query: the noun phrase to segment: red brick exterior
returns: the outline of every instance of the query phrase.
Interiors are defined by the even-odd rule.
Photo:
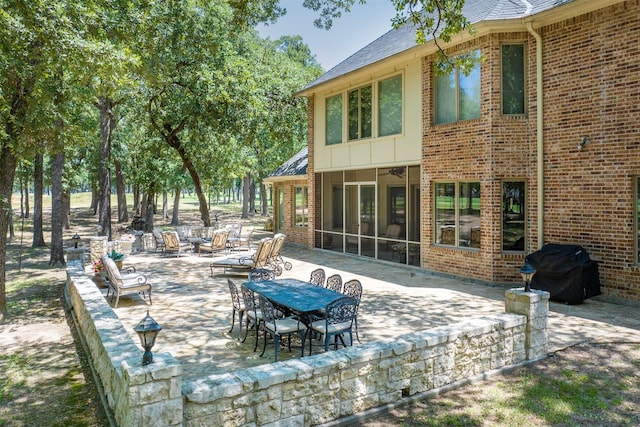
[[[544,148],[544,243],[569,243],[582,245],[592,257],[601,259],[600,270],[605,295],[640,301],[640,268],[634,258],[634,177],[640,174],[640,12],[639,1],[630,1],[536,30],[543,38]],[[479,49],[485,59],[481,66],[482,107],[480,119],[448,125],[432,125],[432,57],[423,59],[423,112],[424,133],[422,163],[423,183],[423,264],[425,268],[494,281],[517,281],[524,256],[501,253],[501,180],[519,178],[527,181],[527,254],[538,249],[537,235],[536,116],[536,41],[528,32],[486,35],[451,52]],[[435,180],[472,180],[481,182],[482,203],[481,208],[482,239],[480,252],[440,247],[432,243],[432,185]],[[500,47],[504,41],[525,41],[527,52],[527,115],[521,118],[501,116]],[[577,145],[586,135],[592,140],[581,151]]]
[[[422,106],[423,112],[421,257],[423,268],[495,282],[518,282],[525,255],[536,250],[544,243],[568,243],[582,245],[591,256],[601,260],[600,275],[605,295],[640,302],[640,267],[635,259],[636,239],[634,180],[640,173],[640,0],[632,0],[536,29],[543,41],[543,74],[544,242],[538,242],[537,109],[539,105],[536,92],[536,39],[527,31],[512,33],[490,33],[449,51],[451,55],[478,48],[484,60],[481,64],[481,118],[453,124],[433,125],[433,56],[422,59]],[[477,181],[481,187],[481,250],[447,247],[433,243],[433,184],[439,181]],[[521,117],[501,115],[501,45],[506,42],[524,42],[526,62],[526,114]],[[501,185],[504,179],[526,181],[526,253],[504,253],[501,247]],[[291,240],[313,247],[314,219],[320,198],[314,176],[314,98],[309,98],[309,230],[290,230],[291,215],[285,215],[285,230]],[[580,151],[577,145],[586,135],[591,141]],[[284,199],[291,203],[290,183],[286,183]]]

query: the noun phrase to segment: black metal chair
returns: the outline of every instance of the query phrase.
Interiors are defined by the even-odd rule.
[[[249,328],[255,330],[256,336],[254,348],[254,351],[257,351],[259,331],[264,321],[264,317],[260,309],[254,292],[242,285],[241,288],[245,309],[246,317],[246,326],[245,335],[242,341],[244,343],[248,335]]]
[[[280,338],[284,336],[288,336],[288,348],[291,352],[291,335],[296,334],[300,335],[303,348],[306,328],[296,316],[281,317],[276,309],[270,301],[261,295],[258,295],[259,306],[263,316],[263,324],[262,328],[264,332],[264,341],[262,353],[259,355],[262,357],[266,350],[267,336],[270,335],[274,338],[275,352],[275,362],[278,362],[278,355],[280,344]]]
[[[361,342],[359,338],[358,329],[358,325],[357,314],[361,300],[363,290],[362,289],[362,285],[360,281],[356,279],[352,279],[345,283],[343,287],[342,293],[346,295],[351,297],[357,301],[356,313],[354,318],[355,326],[356,338],[359,343]]]
[[[249,280],[255,282],[259,282],[267,280],[274,280],[276,277],[276,272],[273,270],[265,268],[255,268],[249,272],[248,277]]]
[[[240,329],[238,333],[238,340],[240,336],[242,331],[242,322],[245,311],[245,308],[240,292],[234,282],[230,279],[228,279],[228,284],[233,307],[232,319],[232,323],[231,328],[229,331],[230,335],[234,329],[236,313],[238,317]]]
[[[339,339],[344,347],[348,346],[343,339],[344,333],[349,333],[349,346],[353,345],[353,336],[352,329],[357,310],[357,301],[350,297],[345,296],[328,304],[325,309],[325,318],[314,321],[310,325],[310,330],[317,332],[324,337],[325,351],[329,350],[329,344],[333,338],[334,344],[334,348],[337,349]],[[310,355],[312,351],[312,342],[310,339]]]
[[[326,275],[324,269],[320,268],[317,268],[311,272],[311,274],[309,282],[318,286],[324,286],[325,280]]]
[[[340,275],[339,274],[335,274],[327,278],[325,286],[328,289],[333,290],[337,292],[341,292],[342,290],[342,279]]]

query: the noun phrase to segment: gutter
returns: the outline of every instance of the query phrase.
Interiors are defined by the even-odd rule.
[[[537,245],[539,250],[543,246],[544,242],[544,175],[543,152],[543,108],[544,104],[543,97],[543,89],[542,80],[543,76],[542,59],[542,51],[543,45],[541,36],[533,29],[532,22],[528,20],[527,28],[530,33],[536,40],[536,84],[537,114],[536,120],[537,158],[537,230]]]

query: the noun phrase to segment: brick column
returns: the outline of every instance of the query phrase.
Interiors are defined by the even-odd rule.
[[[546,357],[548,350],[548,345],[547,322],[549,307],[549,298],[550,294],[546,291],[534,290],[530,292],[524,292],[523,288],[512,289],[507,290],[505,296],[505,312],[523,315],[527,317],[525,349],[528,361]]]

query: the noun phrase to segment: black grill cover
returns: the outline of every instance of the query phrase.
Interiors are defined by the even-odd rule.
[[[536,271],[531,283],[531,288],[550,292],[550,299],[559,302],[571,304],[581,304],[583,300],[600,294],[600,282],[597,262],[591,260],[586,250],[580,246],[575,245],[547,244],[537,251],[527,256],[526,260]]]

